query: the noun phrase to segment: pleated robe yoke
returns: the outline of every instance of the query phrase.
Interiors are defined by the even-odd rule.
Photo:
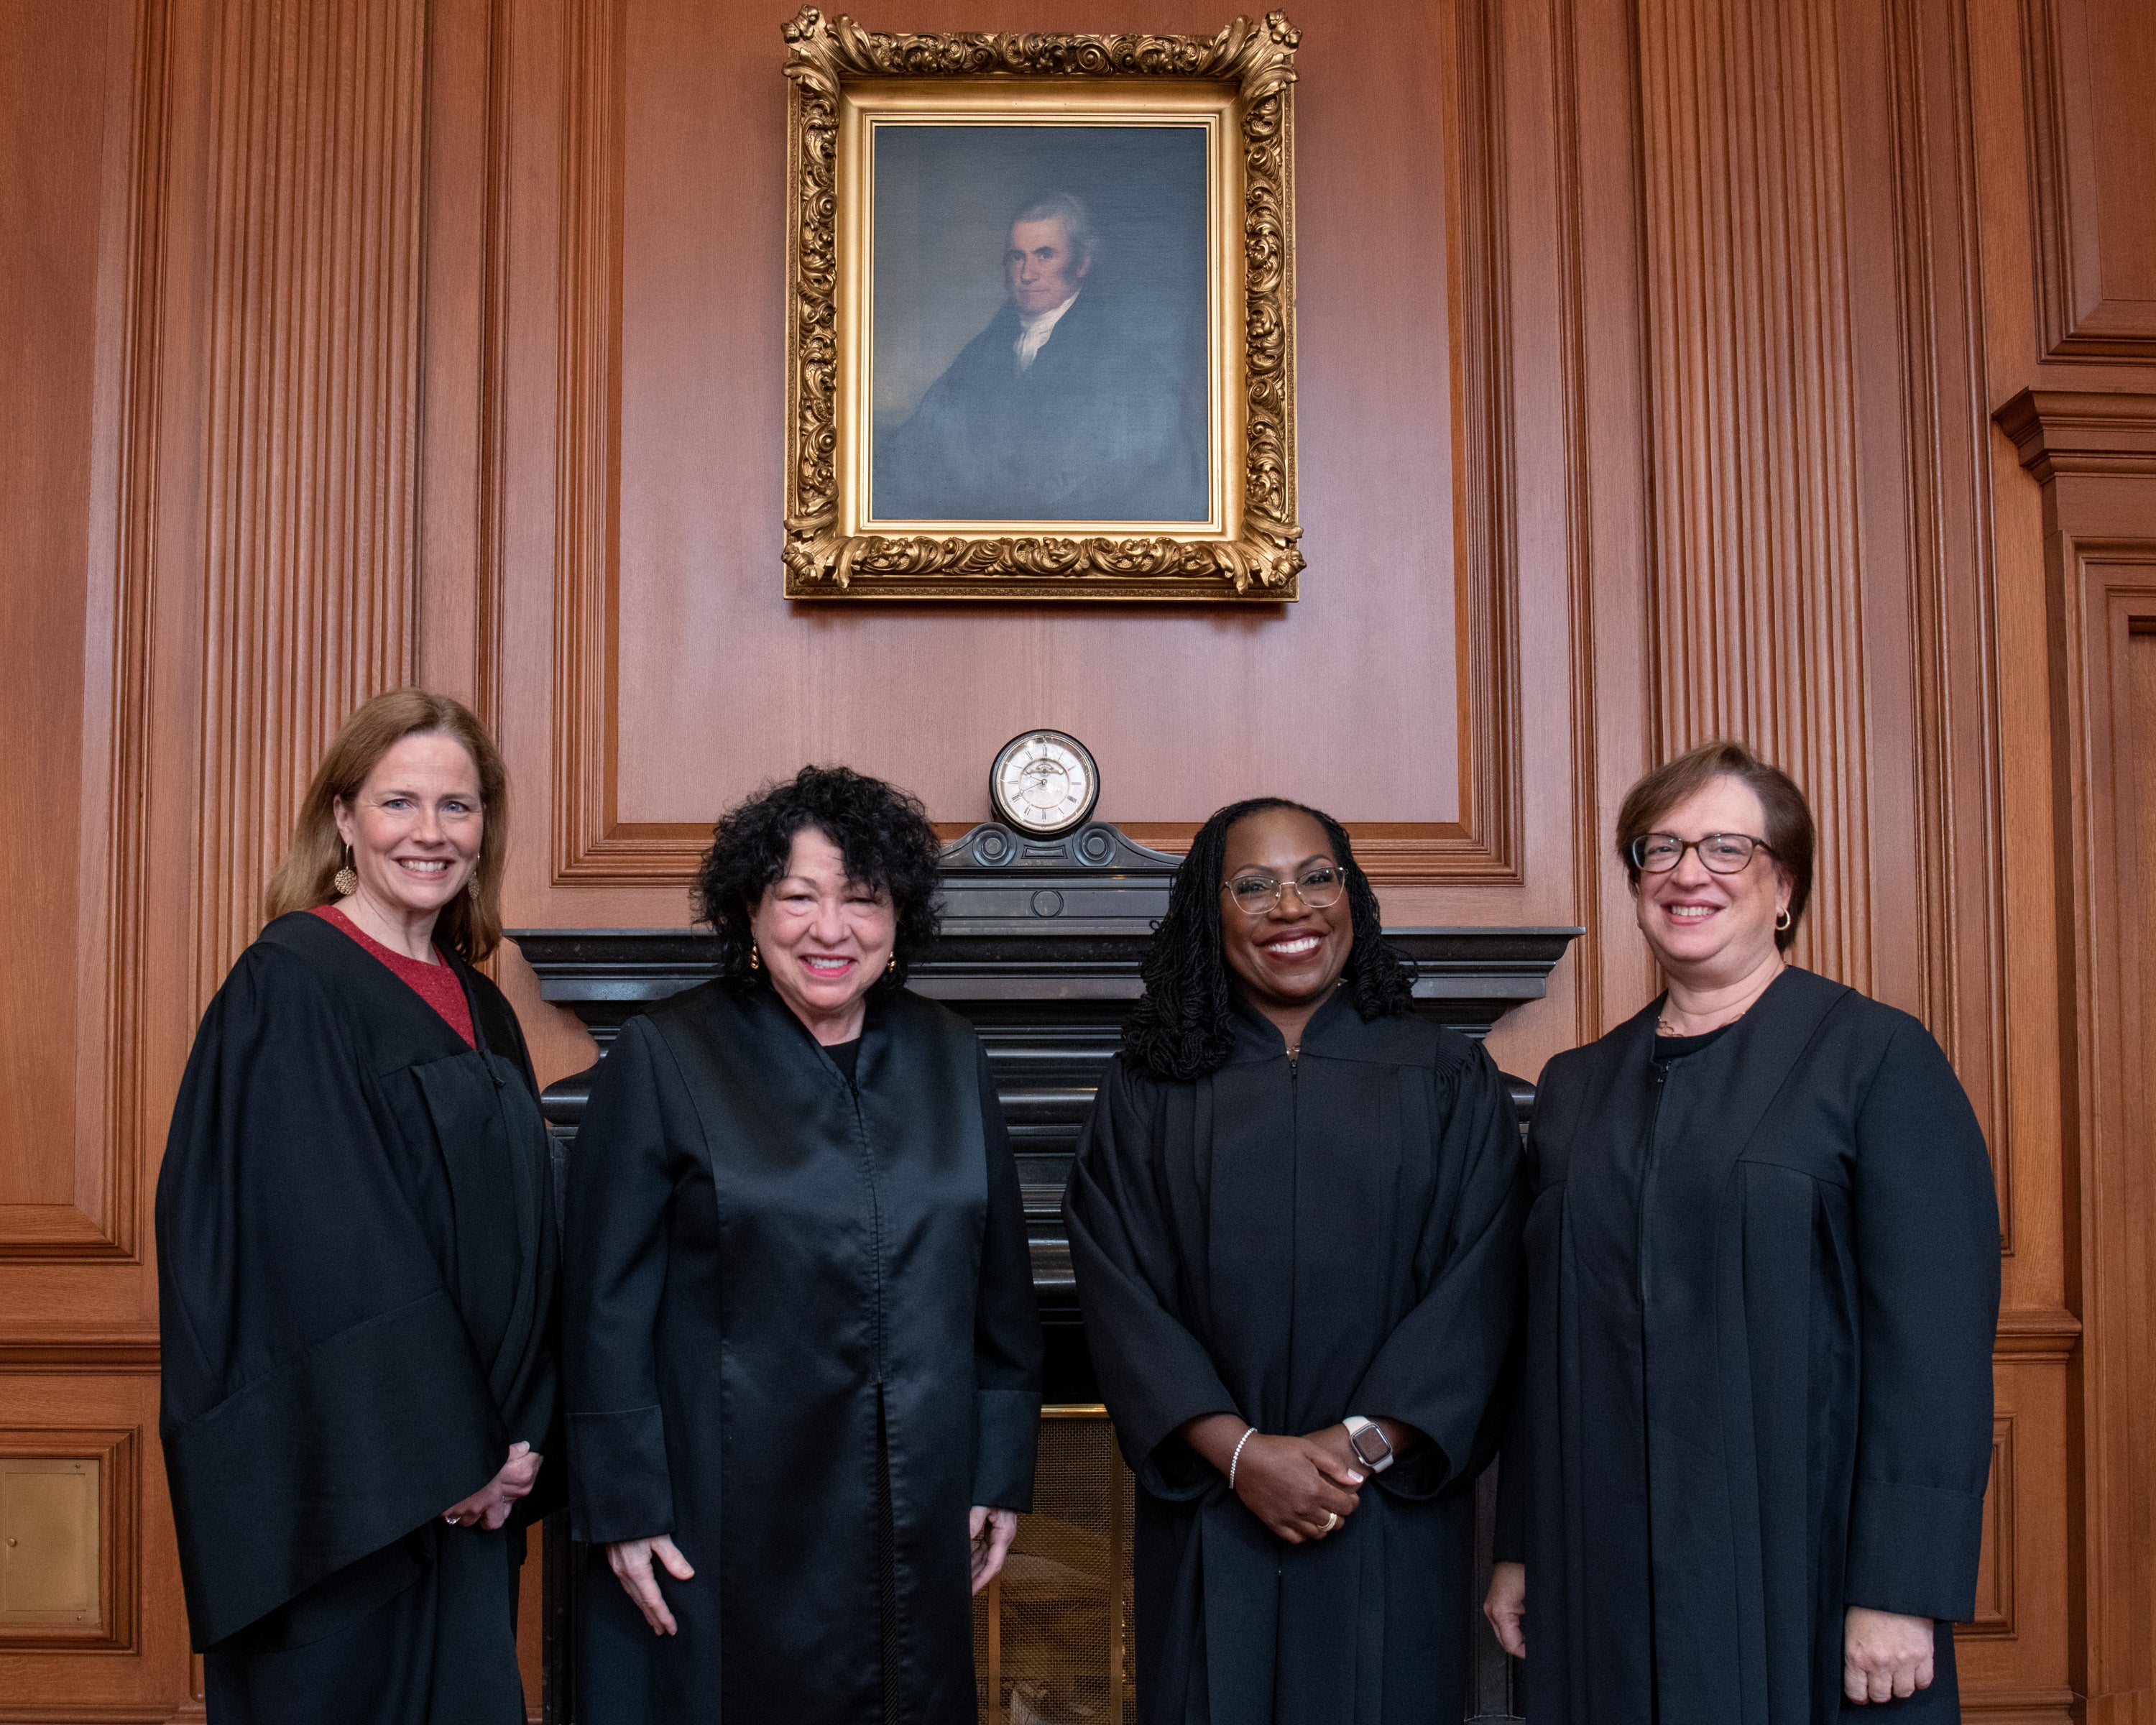
[[[1998,1295],[1998,1214],[1979,1131],[1943,1055],[1916,1021],[1825,978],[1790,968],[1722,1039],[1659,1070],[1654,1058],[1657,1004],[1545,1074],[1529,1158],[1535,1196],[1526,1238],[1534,1287],[1517,1437],[1528,1463],[1505,1481],[1499,1551],[1528,1563],[1530,1697],[1550,1720],[1611,1725],[1712,1719],[1738,1725],[1821,1725],[1840,1716],[1842,1619],[1846,1603],[1955,1620],[1971,1609],[1991,1430],[1989,1350]],[[1861,1717],[1957,1715],[1952,1635],[1942,1628],[1933,1688]],[[1858,1328],[1870,1296],[1899,1302],[1862,1358]],[[1867,1110],[1891,1106],[1907,1119],[1853,1154]],[[1899,1226],[1905,1250],[1871,1246],[1857,1213],[1869,1201],[1873,1235]],[[1571,1156],[1582,1137],[1612,1153]]]
[[[196,1645],[247,1651],[212,1675],[234,1717],[347,1717],[357,1676],[398,1697],[409,1718],[505,1720],[520,1717],[512,1621],[522,1527],[560,1500],[553,1345],[554,1221],[544,1127],[520,1032],[500,993],[455,958],[479,1045],[470,1047],[412,988],[323,919],[301,913],[270,924],[213,1003],[177,1103],[158,1200],[166,1455]],[[439,1512],[486,1481],[516,1439],[557,1452],[540,1486],[503,1530],[446,1529]]]
[[[1105,1394],[1139,1485],[1140,1718],[1160,1725],[1435,1720],[1460,1706],[1473,1499],[1464,1489],[1495,1447],[1498,1389],[1518,1303],[1519,1149],[1511,1101],[1487,1056],[1460,1036],[1410,1017],[1365,1022],[1337,995],[1312,1019],[1292,1065],[1276,1029],[1238,1002],[1235,1046],[1226,1066],[1194,1083],[1160,1083],[1116,1062],[1086,1132],[1066,1204],[1082,1301]],[[1348,1524],[1324,1539],[1291,1546],[1277,1540],[1173,1433],[1188,1418],[1234,1410],[1265,1433],[1308,1433],[1356,1412],[1405,1420],[1431,1440],[1368,1485]]]
[[[1004,1147],[992,1194],[984,1060],[970,1027],[941,1006],[907,993],[870,1001],[852,1084],[772,992],[713,983],[677,997],[627,1025],[599,1074],[572,1173],[572,1287],[582,1333],[571,1349],[578,1536],[593,1543],[668,1532],[698,1569],[696,1581],[665,1585],[681,1634],[656,1641],[601,1563],[587,1580],[585,1706],[594,1720],[693,1717],[726,1721],[870,1722],[885,1717],[883,1639],[890,1609],[901,1714],[913,1725],[972,1721],[975,1703],[966,1511],[972,1503],[1029,1505],[1040,1345],[1014,1170]],[[977,1322],[1010,1336],[1024,1367],[993,1383],[977,1350]]]

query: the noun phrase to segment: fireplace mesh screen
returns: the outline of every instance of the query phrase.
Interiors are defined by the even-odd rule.
[[[975,1640],[982,1719],[989,1725],[1132,1725],[1135,1719],[1134,1646],[1131,1625],[1133,1480],[1118,1453],[1110,1422],[1098,1408],[1052,1408],[1044,1411],[1033,1513],[1024,1517],[1001,1577],[975,1599]]]

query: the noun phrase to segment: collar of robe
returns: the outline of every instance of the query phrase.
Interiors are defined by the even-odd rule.
[[[837,1082],[848,1083],[845,1076],[811,1030],[773,987],[767,983],[752,987],[748,996],[753,1010],[770,1023],[791,1026],[794,1040],[808,1060],[822,1065]],[[873,990],[865,997],[864,1019],[859,1038],[860,1048],[851,1086],[865,1089],[870,1069],[870,1053],[882,1045],[886,1013],[884,1002]]]
[[[302,911],[278,918],[263,930],[260,938],[296,952],[311,964],[336,978],[338,994],[381,1036],[394,1027],[396,1039],[409,1051],[408,1063],[416,1065],[427,1059],[475,1051],[442,1015],[418,992],[348,935],[323,918]],[[464,993],[478,1052],[500,1054],[488,1034],[486,1015],[472,992],[470,965],[454,951],[439,948]]]
[[[1726,1094],[1727,1118],[1722,1135],[1729,1160],[1738,1158],[1789,1076],[1804,1058],[1834,1010],[1854,993],[1848,987],[1790,965],[1776,978],[1724,1036],[1686,1063],[1699,1063],[1698,1080],[1712,1084]],[[1666,1004],[1661,995],[1594,1046],[1598,1060],[1580,1098],[1580,1118],[1600,1121],[1613,1135],[1644,1128],[1651,1111],[1650,1096],[1657,1021]]]
[[[1235,1034],[1228,1064],[1241,1064],[1288,1058],[1286,1040],[1278,1027],[1231,984],[1231,999]],[[1305,1027],[1299,1049],[1300,1056],[1324,1055],[1340,1034],[1361,1022],[1348,999],[1344,980],[1325,1000]]]

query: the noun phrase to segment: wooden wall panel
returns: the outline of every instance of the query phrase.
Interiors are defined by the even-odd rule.
[[[2156,107],[2148,99],[2156,78],[2156,13],[2140,0],[2023,0],[2030,157],[2035,190],[2035,256],[2043,353],[2054,360],[2156,362],[2156,236],[2149,220],[2149,163],[2156,159]]]
[[[1103,762],[1106,815],[1155,843],[1188,836],[1191,809],[1268,785],[1329,803],[1359,823],[1380,877],[1403,882],[1517,883],[1516,692],[1502,234],[1490,32],[1478,7],[1401,34],[1382,59],[1356,54],[1343,13],[1314,8],[1296,100],[1317,118],[1298,171],[1304,211],[1299,298],[1315,316],[1301,362],[1307,548],[1334,572],[1327,604],[1220,611],[786,606],[775,585],[776,472],[754,454],[778,429],[778,286],[755,262],[779,241],[783,162],[766,48],[753,28],[710,10],[567,6],[558,527],[555,880],[684,885],[713,812],[762,778],[808,756],[842,756],[907,779],[955,830],[985,815],[984,762],[1006,734],[1050,720],[1079,731]],[[972,754],[921,748],[886,712],[909,687],[933,692],[930,730],[983,738]],[[1012,18],[970,4],[913,25],[1122,27],[1121,10]],[[1152,7],[1154,28],[1214,28],[1213,14]],[[1265,697],[1319,680],[1327,696],[1304,711]],[[740,321],[682,316],[715,289]],[[1381,730],[1392,738],[1385,757],[1352,747]],[[739,478],[714,492],[699,477],[717,468]],[[1164,756],[1152,743],[1164,728],[1184,742]],[[1435,91],[1435,126],[1414,95]]]
[[[8,1093],[21,1099],[18,1122],[0,1142],[0,1259],[122,1256],[133,1248],[134,1206],[121,1146],[109,1127],[103,1034],[125,971],[105,972],[99,965],[110,902],[84,883],[98,882],[107,855],[113,805],[100,746],[109,716],[98,705],[110,682],[83,666],[97,665],[107,619],[98,584],[85,578],[113,552],[109,493],[115,467],[104,444],[122,429],[99,413],[118,295],[102,293],[101,264],[127,224],[111,219],[124,198],[134,121],[154,141],[159,56],[153,33],[131,8],[13,8],[3,28],[12,51],[0,59],[12,148],[51,150],[52,171],[10,174],[0,196],[0,315],[10,345],[11,410],[0,420],[0,466],[20,489],[0,523],[7,578],[0,580],[1,721],[15,745],[19,767],[0,793],[0,821],[13,839],[0,870],[17,902],[34,906],[0,990]],[[81,976],[80,989],[54,988],[54,979]],[[106,197],[117,177],[122,200]]]
[[[2148,1458],[2156,1446],[2156,1274],[2147,1231],[2156,1195],[2150,1117],[2156,1105],[2156,926],[2146,910],[2156,889],[2148,846],[2156,830],[2156,395],[2065,395],[2041,391],[2017,396],[1999,418],[2041,487],[2051,603],[2054,720],[2051,732],[2061,789],[2059,912],[2065,947],[2065,1147],[2072,1227],[2078,1243],[2073,1291],[2084,1332],[2070,1383],[2071,1466],[2089,1513],[2074,1527],[2066,1582],[2086,1630],[2073,1653],[2072,1678],[2093,1722],[2141,1720],[2156,1707],[2156,1513],[2148,1488]]]

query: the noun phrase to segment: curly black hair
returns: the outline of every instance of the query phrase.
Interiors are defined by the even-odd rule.
[[[1366,875],[1354,860],[1348,834],[1337,820],[1320,811],[1286,799],[1260,797],[1219,809],[1200,829],[1173,880],[1168,908],[1140,969],[1146,989],[1123,1028],[1123,1047],[1133,1060],[1156,1078],[1178,1081],[1207,1076],[1225,1065],[1232,1047],[1230,977],[1220,941],[1220,902],[1226,837],[1235,824],[1252,814],[1279,808],[1299,811],[1318,822],[1346,875],[1353,942],[1344,973],[1350,999],[1364,1021],[1410,1011],[1413,971],[1383,940],[1377,899]]]
[[[896,914],[895,967],[878,979],[870,993],[891,993],[903,985],[911,964],[936,939],[940,926],[939,843],[920,801],[901,788],[844,767],[803,767],[791,780],[772,783],[720,817],[713,829],[713,843],[702,859],[691,896],[698,920],[711,925],[719,940],[718,976],[742,986],[769,985],[767,973],[751,966],[752,914],[767,889],[784,875],[794,834],[807,827],[821,830],[840,851],[850,878],[863,886],[889,891]]]

